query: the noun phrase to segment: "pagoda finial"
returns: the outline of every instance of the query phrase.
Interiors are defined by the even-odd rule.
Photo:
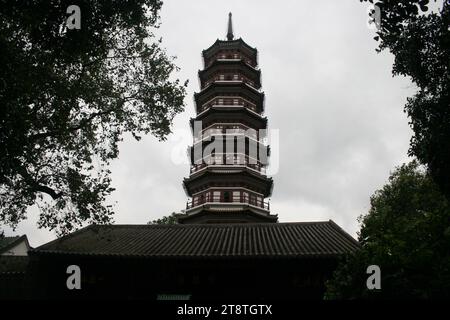
[[[234,39],[233,29],[232,24],[232,13],[230,12],[229,14],[228,25],[227,40],[230,41]]]

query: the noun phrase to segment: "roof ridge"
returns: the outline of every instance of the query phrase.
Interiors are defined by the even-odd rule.
[[[14,236],[4,236],[1,238],[6,239],[19,238],[23,236],[24,235],[20,236],[22,235],[16,235]]]
[[[27,242],[29,248],[29,244],[28,242],[27,237],[24,233],[24,235],[10,236],[4,236],[3,239],[10,239],[10,241],[6,243],[2,246],[0,246],[0,252],[4,252],[14,246],[21,241],[24,240]]]
[[[53,244],[62,241],[64,238],[64,240],[69,239],[82,232],[88,231],[87,230],[95,227],[96,226],[107,226],[105,225],[91,224],[87,226],[86,226],[75,231],[67,235],[62,236],[44,244],[39,246],[35,248],[30,250],[30,252],[41,250],[43,247],[52,245]]]
[[[212,226],[217,227],[244,226],[254,226],[269,225],[273,226],[278,225],[297,225],[320,224],[329,224],[331,220],[328,221],[312,221],[290,222],[264,223],[257,222],[247,223],[212,223],[204,224],[200,223],[196,224],[120,224],[98,225],[95,226],[102,227],[125,227],[144,228],[151,227],[149,228],[157,227],[161,227],[165,228],[170,227],[210,227]],[[82,228],[76,232],[83,230]]]

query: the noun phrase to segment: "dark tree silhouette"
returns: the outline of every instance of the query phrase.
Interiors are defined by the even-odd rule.
[[[371,197],[371,208],[367,215],[360,217],[362,226],[358,237],[362,247],[355,255],[347,257],[335,272],[332,280],[327,283],[326,299],[379,298],[383,299],[422,298],[436,298],[441,299],[450,297],[450,203],[440,191],[438,187],[417,162],[413,161],[409,164],[401,166],[391,176],[388,183]],[[372,291],[367,288],[366,281],[369,276],[366,272],[368,265],[378,265],[381,270],[381,290]]]
[[[66,29],[67,9],[74,1],[12,1],[0,0],[0,137],[0,222],[14,226],[26,217],[27,207],[36,204],[40,207],[39,226],[54,229],[60,234],[69,232],[84,223],[109,223],[114,212],[105,199],[112,190],[108,167],[110,161],[118,156],[118,144],[126,132],[138,139],[144,134],[150,133],[163,140],[169,134],[173,117],[183,110],[186,83],[182,84],[170,77],[177,68],[161,46],[161,40],[155,40],[152,30],[159,26],[159,11],[163,2],[156,0],[114,1],[75,1],[81,10],[81,29]]]

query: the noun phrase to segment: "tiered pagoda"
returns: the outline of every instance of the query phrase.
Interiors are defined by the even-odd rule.
[[[194,133],[193,146],[189,148],[191,163],[190,176],[183,181],[185,190],[190,199],[187,203],[185,217],[179,219],[179,223],[214,223],[277,222],[277,215],[270,215],[270,208],[267,199],[271,195],[273,183],[272,179],[266,176],[265,170],[268,163],[269,147],[264,142],[268,119],[264,115],[264,94],[261,90],[261,73],[258,67],[258,51],[244,42],[241,38],[234,40],[231,12],[229,16],[227,39],[217,41],[203,52],[204,69],[199,72],[201,91],[195,94],[196,117],[191,120],[191,127]]]

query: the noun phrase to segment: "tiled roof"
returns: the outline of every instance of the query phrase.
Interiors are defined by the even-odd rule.
[[[33,250],[33,254],[52,253],[94,255],[135,256],[150,257],[206,257],[210,258],[231,257],[293,257],[334,256],[357,250],[359,246],[355,240],[332,221],[323,222],[283,223],[213,224],[159,225],[92,225],[66,236],[46,244]]]
[[[204,50],[203,51],[203,57],[207,57],[213,54],[216,50],[224,48],[234,48],[239,47],[244,48],[248,50],[255,56],[257,55],[257,49],[252,47],[245,42],[242,38],[240,38],[230,41],[217,39],[210,47]]]
[[[8,245],[14,242],[20,238],[20,236],[14,236],[8,237],[10,236],[3,236],[5,237],[0,237],[0,249],[7,246]]]
[[[0,254],[3,253],[12,247],[13,247],[22,241],[26,241],[28,245],[28,241],[25,234],[21,236],[8,236],[0,237]]]

